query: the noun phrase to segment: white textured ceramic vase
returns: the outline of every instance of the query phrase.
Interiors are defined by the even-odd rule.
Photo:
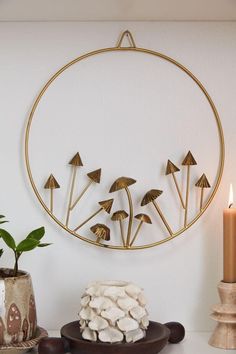
[[[82,332],[82,336],[85,340],[112,343],[126,342],[130,343],[135,342],[145,337],[146,331],[149,324],[148,315],[146,308],[146,301],[142,289],[133,283],[121,281],[98,281],[89,285],[86,289],[81,299],[81,308],[79,313],[80,325],[80,329]]]

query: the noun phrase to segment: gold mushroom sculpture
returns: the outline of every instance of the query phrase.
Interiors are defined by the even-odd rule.
[[[149,191],[148,191],[143,198],[141,204],[141,206],[144,206],[150,203],[152,203],[158,213],[166,228],[171,236],[173,235],[173,233],[168,223],[161,210],[156,201],[156,200],[163,192],[164,191],[153,189]]]
[[[200,204],[200,211],[202,211],[203,205],[204,189],[206,188],[210,188],[211,186],[205,174],[202,174],[202,175],[198,181],[196,182],[195,186],[201,189]]]
[[[73,230],[76,231],[86,224],[89,221],[97,215],[102,211],[104,211],[110,214],[114,199],[108,199],[110,200],[106,200],[98,202],[98,203],[100,206],[100,208],[95,212],[79,225]]]
[[[135,218],[139,220],[140,222],[137,228],[133,238],[130,244],[130,246],[132,246],[136,239],[141,228],[144,222],[145,223],[152,224],[151,218],[146,214],[140,213],[135,216]]]
[[[102,239],[103,240],[108,241],[110,240],[110,229],[104,224],[96,223],[98,224],[93,225],[90,229],[96,237],[96,243],[100,243]]]
[[[51,174],[48,179],[44,186],[45,189],[49,189],[50,191],[50,209],[51,213],[53,213],[54,199],[54,189],[59,189],[60,187],[59,183],[57,181],[53,175],[54,174]]]
[[[123,220],[127,218],[128,217],[128,213],[126,211],[122,210],[117,210],[119,211],[114,212],[111,218],[113,222],[114,221],[119,221],[120,226],[120,230],[122,242],[124,247],[126,246],[125,238],[124,237]]]
[[[190,170],[191,166],[197,165],[197,163],[192,154],[191,151],[188,151],[188,152],[183,161],[182,160],[182,165],[187,167],[186,187],[186,192],[185,207],[184,226],[185,227],[187,226],[188,220],[188,205],[190,186]]]
[[[70,161],[69,164],[71,165],[72,169],[72,177],[69,194],[69,200],[67,209],[66,222],[66,226],[68,227],[71,210],[71,208],[73,197],[74,190],[76,179],[78,168],[83,166],[83,163],[80,156],[79,152],[78,151]]]
[[[89,188],[93,183],[95,183],[99,184],[101,179],[101,168],[96,170],[95,170],[87,174],[89,180],[87,184],[80,194],[76,199],[72,205],[71,204],[70,210],[74,210],[73,209],[78,203]]]
[[[127,247],[130,243],[131,234],[132,230],[133,216],[133,206],[131,194],[128,187],[136,183],[136,180],[132,179],[134,178],[126,177],[119,177],[112,185],[109,191],[110,193],[118,191],[124,189],[127,195],[129,206],[129,220],[127,234],[126,241],[125,243]]]
[[[166,168],[166,170],[165,174],[168,175],[172,175],[173,180],[179,197],[181,204],[183,208],[184,210],[185,208],[185,207],[182,195],[180,190],[179,185],[176,178],[175,173],[180,171],[180,170],[174,163],[169,160],[168,160]]]

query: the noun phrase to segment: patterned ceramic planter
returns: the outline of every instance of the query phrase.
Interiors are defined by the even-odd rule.
[[[0,269],[0,342],[0,346],[5,345],[22,342],[34,338],[37,326],[37,322],[35,302],[32,284],[30,275],[23,271],[19,271],[19,275],[16,277],[10,277],[12,270],[8,269]]]

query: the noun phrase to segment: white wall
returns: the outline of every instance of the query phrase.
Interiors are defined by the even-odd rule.
[[[210,306],[218,300],[216,286],[222,275],[222,211],[227,203],[229,182],[233,182],[236,187],[235,152],[236,115],[235,100],[236,46],[235,41],[236,23],[64,23],[0,23],[0,97],[1,137],[0,141],[1,183],[1,210],[11,222],[8,227],[19,241],[29,230],[45,224],[47,241],[52,242],[53,246],[27,254],[21,259],[21,268],[29,270],[33,278],[38,307],[39,324],[49,329],[58,328],[66,322],[76,319],[81,292],[88,282],[94,279],[130,279],[144,287],[149,300],[150,318],[162,322],[177,320],[183,323],[188,330],[208,330],[214,325],[209,318]],[[80,54],[98,48],[114,45],[120,32],[128,27],[132,31],[138,45],[160,51],[174,58],[189,68],[203,83],[214,100],[222,120],[226,143],[226,163],[224,177],[219,191],[213,203],[198,223],[182,236],[171,242],[153,249],[131,253],[112,251],[91,246],[74,238],[59,228],[40,207],[29,184],[24,165],[23,144],[26,120],[34,99],[42,86],[57,69]],[[33,168],[40,189],[54,158],[58,157],[53,166],[61,183],[69,176],[69,169],[62,171],[67,160],[78,148],[91,169],[99,161],[105,172],[104,191],[118,174],[128,174],[138,179],[137,190],[139,197],[147,187],[152,187],[158,177],[162,187],[166,187],[165,177],[161,176],[166,159],[170,158],[179,163],[187,149],[192,148],[197,154],[200,166],[213,180],[217,161],[217,138],[213,120],[203,98],[191,83],[166,64],[156,70],[151,58],[144,69],[142,60],[127,56],[127,69],[122,56],[120,65],[110,56],[98,59],[101,70],[97,70],[96,61],[84,65],[82,73],[76,70],[65,76],[45,99],[33,132],[32,146]],[[114,120],[120,115],[133,130],[135,138],[124,135],[121,152],[129,150],[125,163],[120,158],[119,137],[121,133],[114,124],[104,127],[111,147],[107,152],[102,144],[99,148],[91,137],[96,138],[94,131],[101,129],[100,119],[104,118],[103,114]],[[134,102],[125,97],[119,110],[114,109],[115,102],[106,68],[110,75],[114,72],[114,94],[118,94],[118,89],[131,90],[130,81],[137,77],[138,88],[143,81],[142,98],[138,100],[140,90],[134,91]],[[69,105],[73,87],[84,96],[78,105],[74,95],[74,106],[63,114],[63,103],[58,100],[58,112],[49,99],[65,90],[65,101]],[[140,142],[145,127],[141,121],[152,117],[151,133],[156,129],[161,139],[153,140],[153,146],[146,137]],[[163,210],[174,220],[176,201],[172,201],[171,207],[162,199]],[[62,130],[74,123],[72,131],[51,133],[54,121]],[[151,160],[146,161],[145,156],[151,153],[155,156],[152,149],[158,152],[156,169]],[[7,250],[2,261],[5,265],[12,266],[12,258]],[[76,80],[77,76],[87,86],[84,92]],[[123,74],[130,78],[128,86],[121,79]],[[170,142],[165,138],[172,124]],[[132,106],[138,103],[138,108],[133,115]],[[76,138],[75,127],[77,127],[79,140],[71,140]],[[142,237],[150,237],[147,228]],[[99,81],[96,76],[103,80],[98,91]],[[175,113],[177,122],[170,119]],[[101,195],[96,190],[94,199]],[[92,101],[86,101],[90,92]],[[50,136],[53,148],[49,148]],[[173,74],[173,85],[169,84]],[[115,153],[116,165],[112,158]],[[141,162],[135,151],[141,156]]]

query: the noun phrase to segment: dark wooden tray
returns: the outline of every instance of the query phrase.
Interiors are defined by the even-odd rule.
[[[168,341],[176,343],[183,339],[184,335],[184,328],[181,324],[173,322],[165,325],[151,321],[144,339],[134,343],[127,343],[111,344],[99,342],[92,342],[84,340],[81,335],[79,327],[79,321],[75,321],[62,326],[61,333],[62,338],[48,338],[43,340],[39,345],[39,354],[63,354],[68,352],[72,354],[156,354],[164,348]]]

